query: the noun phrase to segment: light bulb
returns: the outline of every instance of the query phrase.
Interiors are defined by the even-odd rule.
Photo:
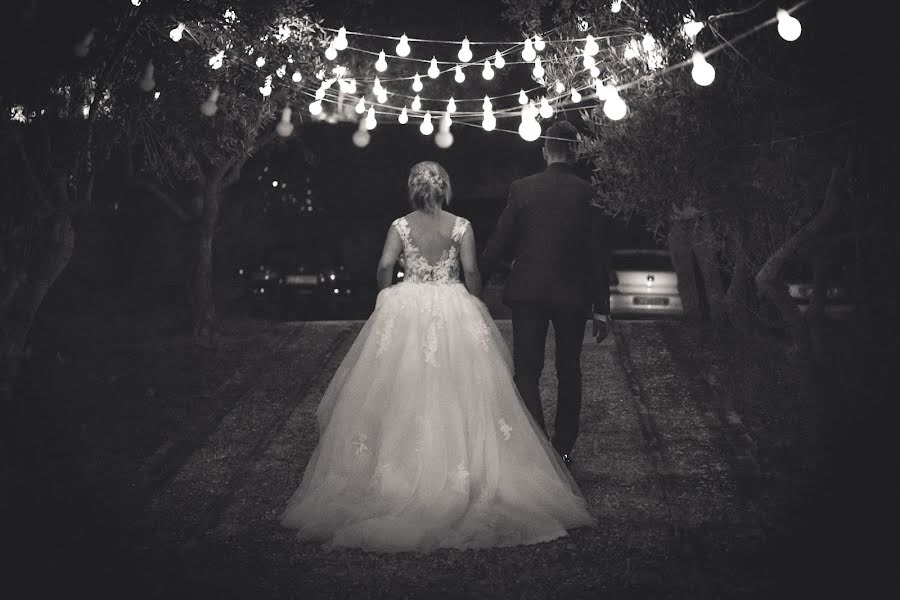
[[[258,68],[262,68],[266,63],[266,59],[262,56],[258,57],[255,63]]]
[[[334,61],[337,57],[338,53],[332,42],[328,47],[325,52],[325,56],[328,61]]]
[[[711,84],[715,78],[715,70],[713,66],[707,62],[703,54],[699,52],[695,52],[693,55],[693,59],[692,78],[698,85],[707,86]]]
[[[582,64],[585,69],[590,69],[596,65],[596,60],[590,55],[585,52],[583,58]]]
[[[322,105],[321,100],[317,100],[309,104],[309,110],[312,115],[316,116],[322,113]]]
[[[522,105],[524,105],[528,103],[528,98],[524,90],[520,89],[520,92],[518,96],[518,102]]]
[[[571,99],[573,103],[577,103],[581,102],[582,98],[581,94],[579,92],[576,88],[572,87],[570,91],[570,93]]]
[[[785,9],[778,9],[776,15],[778,22],[777,29],[781,37],[787,41],[794,41],[800,37],[802,28],[799,20],[792,16]]]
[[[447,107],[447,113],[454,113],[457,111],[457,107],[454,99],[451,97],[448,102]]]
[[[324,99],[325,95],[326,89],[325,85],[323,84],[316,90],[315,95],[316,100],[320,100]]]
[[[491,64],[489,59],[485,59],[484,66],[482,73],[483,79],[488,80],[492,80],[494,76],[494,72],[492,68],[491,69]]]
[[[685,35],[692,41],[696,38],[697,34],[705,27],[704,23],[691,20],[683,24],[683,30]]]
[[[380,72],[384,72],[387,68],[386,56],[384,50],[381,50],[378,58],[375,65],[376,70]]]
[[[595,78],[599,77],[600,73],[600,68],[595,65],[595,66],[590,68],[589,73],[591,77]]]
[[[416,111],[420,110],[421,106],[421,101],[418,95],[416,95],[413,100],[411,104],[411,108]]]
[[[357,114],[361,114],[366,111],[365,110],[365,102],[364,98],[361,97],[357,103],[355,107],[355,111]]]
[[[141,5],[142,0],[131,0],[133,5],[133,6],[138,7]]]
[[[291,109],[287,106],[283,109],[281,120],[276,127],[277,134],[282,137],[289,137],[293,131],[293,125],[291,122]]]
[[[419,128],[420,132],[424,135],[429,135],[434,132],[434,128],[432,122],[432,118],[430,112],[427,111],[424,116]]]
[[[377,75],[374,79],[373,83],[372,90],[374,94],[379,95],[383,90],[383,88]]]
[[[433,57],[429,68],[427,74],[433,79],[437,78],[441,74],[435,57]]]
[[[562,94],[565,90],[564,84],[559,80],[556,80],[555,85],[555,90],[557,94]]]
[[[365,120],[365,125],[367,130],[373,130],[377,125],[377,121],[375,116],[374,107],[370,106],[368,110],[366,119]]]
[[[170,31],[169,35],[173,42],[178,42],[182,39],[182,35],[185,28],[185,26],[183,23],[179,23],[176,27],[171,30]]]
[[[335,49],[339,51],[342,51],[346,49],[348,45],[346,34],[347,34],[345,27],[341,26],[343,27],[339,28],[337,36],[332,43]]]
[[[626,115],[627,108],[624,102],[618,94],[614,87],[612,88],[604,104],[603,110],[605,115],[612,120],[620,120]]]
[[[609,93],[610,89],[602,82],[598,78],[594,83],[596,91],[597,98],[600,100],[605,100],[609,97]]]
[[[467,37],[462,40],[461,47],[458,53],[458,57],[460,61],[464,62],[468,62],[472,59],[473,55],[470,47],[470,43]]]
[[[544,76],[545,72],[544,68],[542,66],[540,57],[537,57],[534,62],[534,67],[532,72],[534,79],[540,79]]]
[[[365,126],[365,122],[361,122],[359,127],[352,137],[352,140],[355,146],[362,148],[366,147],[370,143],[371,137],[368,131]]]
[[[487,112],[492,111],[492,104],[489,97],[486,95],[484,99],[482,107],[483,107],[483,110]]]
[[[414,76],[412,86],[413,91],[418,92],[422,92],[423,86],[420,76],[417,72]]]
[[[505,60],[499,50],[495,51],[494,65],[497,69],[501,69],[506,65]]]
[[[154,94],[154,99],[157,100],[158,100],[161,94],[161,92],[160,91],[156,91]]]
[[[452,119],[449,112],[445,112],[439,123],[439,131],[449,131],[452,124]]]
[[[542,97],[540,104],[539,112],[540,116],[544,119],[548,119],[552,117],[553,113],[553,109],[550,105],[546,97]]]
[[[613,0],[611,6],[611,12],[616,13],[618,13],[621,9],[621,0]]]
[[[383,104],[387,103],[388,97],[387,93],[386,91],[382,89],[380,93],[376,95],[376,98],[379,103]]]
[[[217,70],[223,66],[224,58],[224,51],[220,51],[211,57],[208,62],[209,65],[212,69]]]
[[[529,62],[534,61],[537,55],[535,50],[533,46],[531,38],[525,38],[524,45],[522,53],[522,57],[524,61]]]
[[[457,83],[463,83],[465,79],[465,75],[462,70],[461,65],[457,64],[455,67],[455,74],[454,78]]]
[[[495,116],[491,113],[486,112],[483,117],[482,126],[484,130],[489,132],[495,129],[496,125],[496,120]]]
[[[302,81],[302,75],[300,71],[298,70],[299,71],[295,71],[292,75],[292,81],[296,83],[298,83]]]
[[[213,117],[216,113],[218,108],[217,101],[220,93],[218,87],[215,87],[211,92],[208,98],[201,105],[201,111],[204,116]]]
[[[398,120],[401,124],[405,124],[407,123],[409,118],[408,116],[408,112],[406,106],[404,106],[401,111],[400,115],[398,116]]]
[[[539,138],[541,134],[541,128],[534,117],[533,104],[528,105],[521,110],[521,122],[518,128],[518,131],[521,137],[526,141],[533,141]]]
[[[435,142],[439,148],[446,149],[453,145],[453,137],[452,133],[448,130],[440,129],[435,136]]]
[[[546,44],[542,37],[538,33],[534,37],[534,46],[535,50],[539,52],[545,49]]]
[[[401,35],[399,42],[396,47],[396,54],[401,57],[405,57],[409,55],[411,50],[410,46],[408,42],[408,38],[405,33]]]
[[[357,90],[357,87],[356,80],[352,78],[349,81],[347,88],[347,93],[352,94],[350,95],[356,94]]]
[[[590,56],[594,56],[599,53],[599,47],[592,35],[588,34],[585,39],[584,54]]]
[[[262,96],[267,97],[271,95],[272,91],[272,76],[270,75],[266,77],[264,85],[258,88]]]

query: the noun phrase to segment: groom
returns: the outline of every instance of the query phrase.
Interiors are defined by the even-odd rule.
[[[481,276],[486,280],[495,269],[501,258],[514,259],[503,294],[503,303],[512,309],[514,340],[514,379],[524,403],[546,435],[546,429],[538,386],[544,363],[545,344],[549,323],[553,323],[556,341],[557,409],[552,444],[567,465],[577,436],[582,396],[580,360],[586,319],[592,314],[594,335],[599,343],[607,336],[609,304],[608,257],[604,221],[590,205],[593,192],[590,184],[574,173],[576,128],[566,121],[559,121],[547,130],[543,152],[547,170],[513,182],[510,187],[508,202],[480,259]]]

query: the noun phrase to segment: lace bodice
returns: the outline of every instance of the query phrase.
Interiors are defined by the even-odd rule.
[[[429,263],[412,239],[410,225],[406,217],[397,218],[392,224],[400,236],[403,246],[401,257],[405,265],[405,274],[404,281],[419,283],[454,283],[459,282],[459,246],[469,224],[468,220],[457,216],[454,223],[449,247],[444,250],[436,264]]]

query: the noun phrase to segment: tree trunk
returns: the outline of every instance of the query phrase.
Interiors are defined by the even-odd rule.
[[[189,285],[189,295],[190,315],[194,337],[209,337],[218,327],[213,288],[213,255],[215,231],[223,193],[221,181],[214,180],[207,183],[202,194],[203,205],[200,217],[195,225],[196,232],[193,261]]]
[[[70,215],[62,211],[54,216],[42,244],[36,245],[35,251],[40,252],[26,278],[20,280],[0,317],[0,401],[5,406],[10,406],[13,401],[17,377],[22,362],[30,353],[27,341],[36,314],[47,293],[71,259],[75,242],[75,234]]]
[[[689,222],[683,219],[673,219],[671,228],[667,237],[667,244],[677,276],[678,289],[682,302],[685,319],[698,320],[703,318],[703,313],[694,255]]]

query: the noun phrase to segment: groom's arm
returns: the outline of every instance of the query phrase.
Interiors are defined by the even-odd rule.
[[[589,271],[588,275],[589,287],[592,299],[592,310],[594,314],[609,315],[609,295],[610,291],[609,274],[611,270],[611,250],[609,242],[610,230],[608,220],[598,207],[588,206],[589,217],[586,221],[589,228],[589,254],[587,262]]]
[[[515,247],[519,209],[519,205],[515,182],[511,185],[507,204],[499,219],[495,230],[489,239],[479,259],[479,269],[484,283],[495,270],[501,258],[511,258]]]

